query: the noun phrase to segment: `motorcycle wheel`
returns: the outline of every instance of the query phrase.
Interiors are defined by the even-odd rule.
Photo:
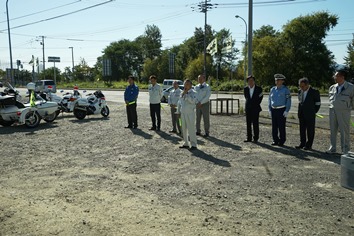
[[[76,107],[73,112],[75,117],[80,120],[84,119],[86,116],[86,111],[80,109],[76,109]]]
[[[56,118],[58,116],[57,112],[55,112],[43,118],[43,120],[44,120],[49,123],[53,122]]]
[[[12,126],[11,125],[15,122],[13,121],[6,121],[2,119],[0,119],[0,125],[6,127]]]
[[[108,106],[104,106],[106,107],[103,107],[101,111],[101,115],[104,117],[108,117],[108,116],[110,112]]]
[[[32,112],[28,112],[25,117],[25,123],[26,127],[30,128],[34,128],[38,126],[40,122],[41,118],[37,112],[31,111]]]

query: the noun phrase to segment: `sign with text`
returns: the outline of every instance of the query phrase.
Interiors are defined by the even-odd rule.
[[[60,62],[60,57],[55,57],[52,56],[48,57],[48,62]]]

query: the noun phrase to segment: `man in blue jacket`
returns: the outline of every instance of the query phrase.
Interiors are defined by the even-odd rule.
[[[128,124],[129,125],[124,128],[131,128],[135,129],[138,127],[137,116],[137,110],[136,112],[138,93],[139,95],[139,89],[137,85],[135,83],[135,78],[134,76],[130,76],[128,77],[128,81],[129,85],[126,88],[124,93],[124,97],[126,106],[126,110],[127,114]]]
[[[291,97],[290,90],[283,84],[285,80],[285,76],[281,74],[275,74],[274,77],[276,86],[272,87],[270,91],[268,107],[269,111],[272,121],[272,134],[273,140],[272,145],[284,146],[286,139],[286,120],[289,111],[291,107]],[[279,137],[278,135],[279,132]]]

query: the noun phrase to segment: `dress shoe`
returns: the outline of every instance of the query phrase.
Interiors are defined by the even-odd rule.
[[[177,133],[177,131],[175,130],[171,130],[168,132],[173,133]]]
[[[306,146],[300,145],[299,146],[295,146],[296,149],[301,149],[305,147]]]
[[[156,130],[156,127],[152,127],[150,128],[148,129],[150,130]]]
[[[335,154],[336,152],[336,150],[332,149],[327,150],[325,153],[328,154]]]
[[[276,142],[272,142],[271,145],[274,146],[278,145],[278,143]]]
[[[284,145],[284,143],[278,143],[278,146],[283,147]]]
[[[139,127],[137,126],[133,126],[133,129],[137,129]]]
[[[209,133],[206,133],[202,136],[205,138],[209,137]]]
[[[245,142],[252,142],[252,140],[247,139],[245,140],[243,141]]]
[[[312,150],[312,147],[308,147],[306,146],[302,149],[307,150]]]
[[[200,136],[202,134],[200,132],[196,132],[196,135]]]
[[[197,147],[193,146],[190,148],[189,149],[190,151],[195,150],[197,150]]]
[[[258,143],[258,140],[253,140],[253,143]]]
[[[188,146],[183,145],[178,147],[182,149],[185,148],[183,149],[188,149],[190,147]]]
[[[157,126],[156,131],[160,131],[160,127],[158,127]]]
[[[123,128],[128,128],[126,129],[130,128],[129,129],[133,127],[131,126],[126,126]]]

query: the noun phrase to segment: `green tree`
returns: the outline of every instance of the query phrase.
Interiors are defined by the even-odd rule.
[[[81,58],[80,59],[80,63],[74,67],[73,78],[78,81],[84,81],[88,82],[90,81],[94,81],[94,77],[95,77],[93,68],[92,68],[86,63],[85,59]]]
[[[351,80],[354,78],[354,38],[351,43],[348,44],[347,49],[347,55],[345,58],[344,56],[345,64],[349,69],[349,76]]]
[[[40,79],[53,80],[57,82],[58,82],[62,81],[62,77],[60,69],[56,67],[50,67],[48,68],[47,68],[43,71],[42,71],[40,75]],[[55,79],[54,77],[55,74]]]
[[[161,43],[162,35],[160,29],[155,25],[147,25],[144,34],[141,36],[137,37],[135,41],[141,46],[141,49],[143,56],[144,59],[149,58],[153,59],[159,56],[161,53],[162,41]]]

